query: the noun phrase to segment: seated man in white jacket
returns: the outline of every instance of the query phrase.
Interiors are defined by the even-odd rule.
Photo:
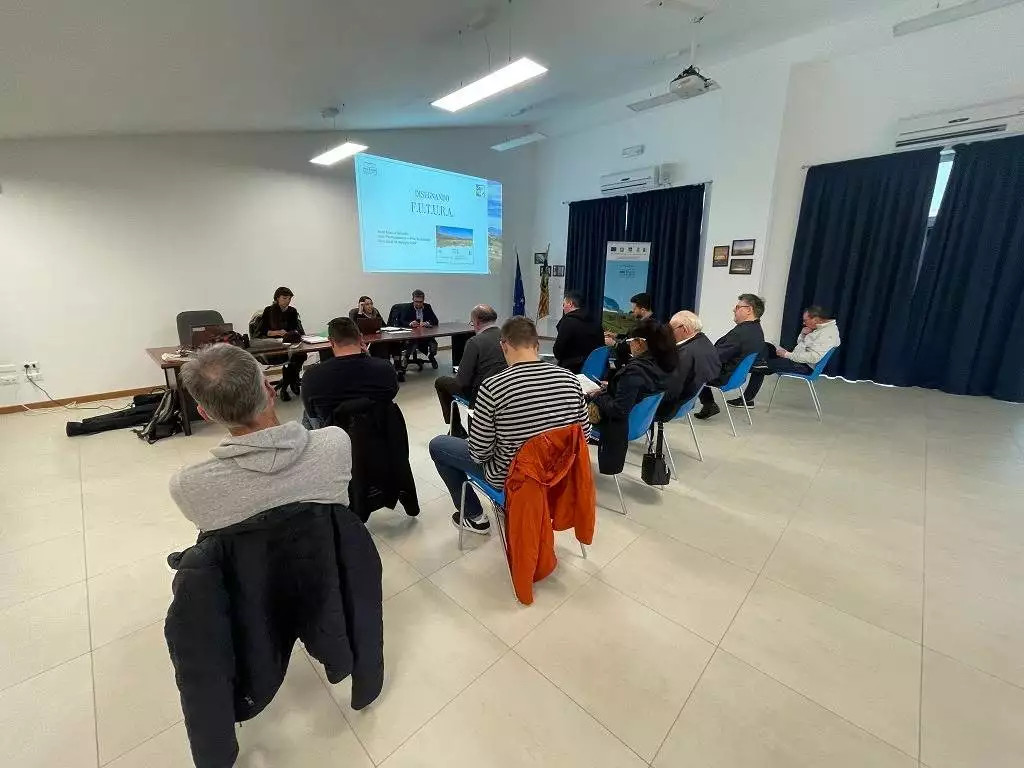
[[[820,306],[812,305],[803,312],[803,327],[793,350],[789,351],[778,346],[766,343],[764,349],[764,360],[759,360],[752,370],[743,397],[747,402],[747,407],[753,407],[755,398],[761,387],[765,376],[769,374],[790,373],[808,374],[830,349],[840,346],[840,334],[835,320],[829,317],[829,313]],[[739,398],[727,401],[729,406],[743,407],[743,401]]]

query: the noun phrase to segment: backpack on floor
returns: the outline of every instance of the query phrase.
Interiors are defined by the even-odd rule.
[[[177,391],[168,388],[163,394],[160,402],[149,421],[140,429],[132,430],[138,437],[150,444],[164,438],[169,437],[182,430],[181,421],[182,415],[178,404]]]

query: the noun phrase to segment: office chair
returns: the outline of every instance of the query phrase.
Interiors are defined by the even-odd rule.
[[[180,346],[187,346],[191,344],[191,328],[200,326],[221,324],[225,322],[221,313],[215,310],[195,310],[191,311],[184,311],[177,314],[176,320],[178,336]]]

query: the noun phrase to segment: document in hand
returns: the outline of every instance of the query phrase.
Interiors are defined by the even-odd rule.
[[[581,373],[582,374],[577,374],[577,378],[585,395],[592,394],[601,390],[601,385],[593,380],[593,379],[586,375]]]

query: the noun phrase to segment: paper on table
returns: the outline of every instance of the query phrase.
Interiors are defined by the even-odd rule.
[[[580,384],[584,394],[591,394],[601,390],[601,386],[592,379],[584,374],[577,374],[577,378]]]
[[[315,335],[302,335],[302,341],[311,344],[324,343],[329,340],[327,337]]]
[[[388,326],[381,327],[381,332],[401,332],[409,330],[405,328]]]

